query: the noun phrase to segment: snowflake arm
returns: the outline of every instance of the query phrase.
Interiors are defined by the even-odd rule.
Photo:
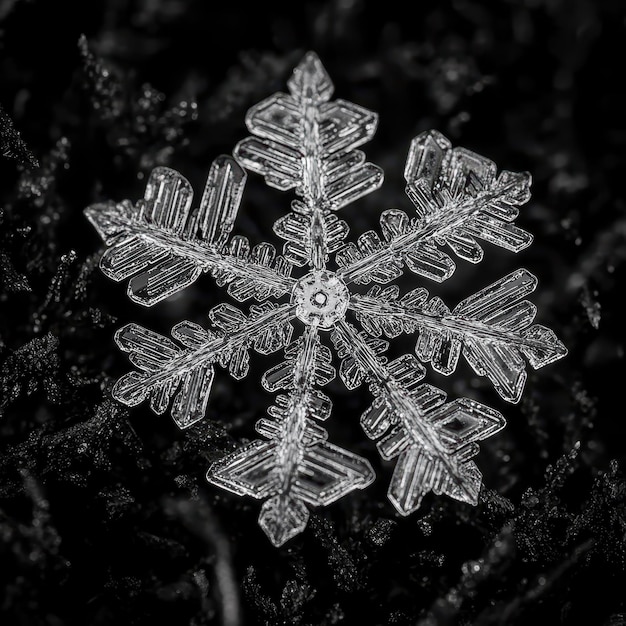
[[[134,406],[149,398],[154,413],[161,414],[172,404],[171,416],[180,428],[188,428],[204,416],[213,381],[215,362],[227,368],[234,378],[241,379],[247,374],[250,346],[263,355],[274,352],[289,343],[293,328],[289,322],[294,316],[294,307],[289,304],[276,307],[268,303],[251,307],[251,314],[248,318],[237,308],[227,304],[218,305],[209,313],[217,331],[208,331],[196,324],[185,321],[173,327],[172,336],[180,345],[165,337],[135,324],[128,324],[117,331],[115,339],[121,350],[129,353],[130,360],[139,369],[122,376],[115,385],[112,393],[117,400],[129,406]]]
[[[505,426],[504,418],[496,411],[466,397],[446,404],[445,392],[426,384],[419,384],[424,375],[424,369],[414,357],[406,355],[388,363],[380,355],[386,348],[386,341],[368,338],[359,333],[346,321],[338,323],[332,337],[339,354],[343,359],[340,372],[345,384],[351,388],[366,379],[375,397],[373,404],[362,416],[361,423],[368,437],[379,440],[378,448],[382,457],[387,460],[399,456],[387,495],[395,508],[403,515],[408,515],[418,508],[424,495],[430,491],[439,494],[445,493],[456,499],[473,504],[477,504],[482,478],[480,472],[471,459],[478,451],[476,441],[487,438]]]
[[[309,51],[288,82],[289,94],[277,93],[250,109],[245,121],[253,136],[245,139],[236,146],[234,155],[250,170],[264,175],[267,184],[282,190],[295,189],[301,199],[293,202],[294,212],[277,221],[274,227],[275,233],[287,240],[283,255],[295,265],[301,266],[309,263],[313,269],[323,270],[329,254],[337,250],[348,232],[347,225],[332,213],[378,188],[383,183],[382,169],[365,161],[364,153],[354,149],[372,138],[377,126],[377,115],[357,105],[341,100],[330,101],[334,87],[317,55]]]
[[[455,269],[454,260],[435,244],[447,244],[457,256],[473,263],[482,261],[483,253],[476,237],[516,253],[532,243],[532,236],[512,223],[518,214],[518,207],[530,198],[530,174],[505,171],[496,176],[496,166],[492,161],[462,148],[452,148],[450,142],[436,130],[419,134],[412,142],[405,170],[407,193],[416,207],[417,217],[411,219],[405,212],[395,209],[387,210],[380,217],[383,241],[375,231],[369,231],[360,236],[357,245],[350,243],[337,252],[336,260],[340,267],[338,273],[346,284],[375,282],[383,284],[401,276],[403,265],[416,274],[440,282],[450,277]]]
[[[540,325],[531,325],[536,313],[536,306],[522,298],[533,292],[537,284],[536,278],[526,270],[520,268],[463,301],[452,311],[437,296],[429,300],[427,289],[417,288],[398,300],[399,289],[394,286],[383,290],[377,286],[372,287],[366,296],[353,295],[349,305],[367,332],[373,336],[396,337],[402,332],[412,333],[417,331],[420,335],[415,348],[416,355],[424,362],[430,361],[435,370],[446,375],[454,372],[461,352],[477,374],[487,376],[501,396],[509,402],[519,402],[526,378],[524,356],[536,370],[562,357],[568,352],[550,329]]]
[[[334,378],[336,372],[330,364],[331,352],[320,344],[317,327],[308,326],[301,338],[288,347],[285,361],[267,372],[263,379],[263,385],[269,391],[288,390],[288,395],[278,395],[275,405],[268,410],[270,417],[262,419],[256,425],[257,431],[269,440],[256,440],[213,464],[207,474],[207,481],[237,494],[266,500],[261,509],[259,524],[275,546],[281,545],[304,529],[310,516],[307,506],[326,506],[354,489],[363,489],[372,482],[374,475],[369,462],[356,455],[327,442],[327,432],[315,422],[327,419],[331,410],[331,401],[315,387],[325,384]]]
[[[188,181],[176,171],[162,167],[154,169],[148,181],[144,198],[134,208],[129,201],[93,205],[84,211],[110,249],[106,250],[101,260],[102,271],[116,282],[129,279],[128,294],[132,300],[145,306],[151,306],[182,290],[195,281],[203,271],[210,271],[221,285],[229,283],[229,293],[239,301],[253,297],[259,300],[282,295],[290,290],[294,281],[289,277],[290,265],[281,257],[276,258],[274,247],[269,244],[260,244],[251,250],[246,237],[235,236],[227,243],[238,209],[246,177],[242,168],[231,157],[223,156],[215,160],[210,170],[200,207],[192,212],[193,191]]]

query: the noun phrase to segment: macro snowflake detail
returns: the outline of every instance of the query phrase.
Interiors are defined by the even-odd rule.
[[[281,545],[306,527],[310,507],[330,504],[352,490],[366,488],[375,478],[369,461],[331,443],[322,423],[329,418],[333,404],[321,388],[336,377],[331,347],[338,358],[340,378],[349,390],[366,382],[374,399],[361,418],[361,426],[385,460],[397,459],[388,492],[390,501],[402,516],[415,511],[429,490],[476,505],[482,476],[473,460],[480,442],[504,427],[502,414],[468,397],[448,402],[444,391],[423,382],[427,361],[437,373],[452,374],[462,353],[476,374],[487,377],[504,400],[518,402],[526,379],[526,362],[536,369],[563,357],[567,351],[551,330],[532,323],[537,309],[526,299],[538,281],[526,270],[515,271],[459,303],[453,310],[421,286],[401,296],[397,285],[385,286],[408,271],[438,283],[452,276],[456,265],[445,247],[461,259],[477,264],[484,255],[478,239],[515,252],[529,246],[533,237],[513,224],[520,206],[529,199],[530,175],[497,171],[494,162],[462,148],[454,148],[438,131],[423,132],[412,141],[405,170],[406,191],[416,210],[410,215],[396,208],[382,212],[379,232],[369,231],[347,244],[348,227],[336,212],[382,185],[383,172],[356,149],[374,136],[377,114],[344,100],[331,100],[334,86],[316,55],[308,52],[288,82],[289,93],[276,93],[251,109],[245,120],[252,135],[235,146],[234,157],[222,156],[213,161],[199,207],[192,210],[193,193],[187,180],[174,170],[159,166],[150,175],[143,200],[102,203],[87,208],[85,213],[109,247],[100,261],[104,274],[117,281],[129,280],[128,293],[131,300],[148,307],[184,289],[206,271],[237,301],[255,300],[247,312],[227,303],[210,310],[210,330],[184,320],[171,329],[172,339],[131,323],[116,333],[116,341],[137,369],[122,377],[114,386],[113,397],[131,407],[147,399],[156,414],[169,410],[178,426],[185,429],[204,417],[217,364],[238,380],[246,376],[251,351],[267,354],[283,350],[283,360],[264,374],[261,385],[277,397],[255,428],[261,437],[210,465],[207,481],[234,493],[264,500],[258,522],[274,545]],[[291,212],[274,223],[274,232],[285,241],[281,255],[267,242],[251,247],[246,237],[231,234],[247,179],[244,169],[263,175],[267,184],[281,190],[296,190]],[[403,334],[416,334],[415,352],[390,361],[385,356],[388,340]],[[371,284],[360,293],[353,286]]]

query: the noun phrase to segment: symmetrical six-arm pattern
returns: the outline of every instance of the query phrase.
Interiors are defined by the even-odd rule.
[[[532,324],[536,308],[524,298],[536,288],[536,279],[524,269],[512,273],[450,309],[422,287],[400,296],[397,286],[381,287],[403,274],[404,267],[425,278],[441,282],[452,275],[456,264],[442,248],[446,244],[458,257],[477,264],[484,255],[477,238],[516,252],[530,244],[531,236],[513,224],[519,206],[529,199],[530,176],[505,171],[497,175],[494,163],[466,150],[455,148],[438,132],[422,133],[412,142],[405,171],[407,193],[417,209],[413,218],[396,209],[385,211],[380,219],[382,237],[373,231],[362,234],[356,243],[344,243],[349,227],[335,212],[380,186],[384,174],[356,148],[371,138],[378,122],[375,113],[341,100],[331,100],[333,85],[317,57],[309,52],[288,82],[289,94],[277,93],[251,109],[245,119],[252,134],[235,148],[235,158],[220,156],[212,165],[199,208],[192,210],[192,188],[180,174],[167,168],[156,168],[148,181],[144,199],[133,207],[129,202],[97,204],[85,212],[109,246],[100,263],[106,275],[118,281],[129,279],[129,297],[148,307],[187,287],[206,271],[238,301],[256,300],[247,314],[227,303],[210,310],[211,330],[186,321],[173,327],[172,340],[131,323],[118,331],[116,341],[137,369],[118,380],[112,395],[130,407],[148,399],[155,413],[167,410],[182,429],[204,417],[217,363],[238,379],[247,375],[250,349],[266,355],[284,348],[285,360],[265,373],[261,384],[270,392],[281,392],[256,428],[262,437],[211,465],[207,480],[232,492],[265,500],[258,522],[274,544],[279,546],[306,527],[309,506],[326,505],[373,482],[374,474],[368,461],[327,441],[327,432],[320,424],[330,416],[332,403],[320,389],[336,376],[327,339],[340,359],[339,376],[350,390],[366,381],[375,399],[360,421],[367,436],[375,440],[383,459],[397,459],[388,497],[403,516],[417,509],[428,490],[476,504],[482,477],[473,460],[478,442],[504,427],[500,413],[466,397],[449,403],[442,391],[423,382],[425,361],[441,374],[453,373],[461,353],[478,374],[487,376],[504,400],[518,402],[526,379],[525,358],[536,369],[561,357],[567,352],[549,328]],[[285,242],[281,257],[269,243],[251,247],[245,237],[230,236],[247,177],[240,164],[264,176],[267,184],[282,190],[296,189],[291,213],[278,220],[273,229]],[[418,333],[414,354],[387,361],[387,340],[403,333]],[[377,283],[363,295],[351,290],[353,284]],[[363,329],[360,333],[347,318],[348,311]],[[302,332],[292,341],[294,326]],[[328,265],[335,252],[335,269]]]

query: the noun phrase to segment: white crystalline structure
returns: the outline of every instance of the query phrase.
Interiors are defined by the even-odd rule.
[[[452,275],[456,266],[450,254],[477,264],[484,254],[478,239],[515,252],[531,244],[531,236],[513,224],[520,206],[529,199],[530,175],[496,171],[495,163],[470,151],[453,146],[436,131],[421,133],[411,144],[405,174],[413,211],[387,210],[380,216],[380,234],[368,230],[354,243],[345,243],[349,228],[336,212],[382,185],[383,173],[356,149],[375,134],[377,115],[344,100],[331,100],[333,85],[316,55],[310,52],[293,72],[286,93],[275,94],[249,110],[246,121],[252,135],[235,147],[235,158],[220,156],[211,166],[206,187],[196,209],[188,180],[169,168],[156,168],[150,176],[144,198],[133,206],[129,201],[92,205],[85,212],[109,247],[100,261],[104,274],[117,281],[129,280],[128,293],[133,301],[149,307],[183,289],[207,271],[238,302],[253,300],[247,312],[227,303],[210,310],[210,330],[185,321],[173,327],[171,339],[131,323],[117,331],[116,341],[137,369],[119,379],[112,394],[129,407],[148,399],[156,414],[168,410],[182,429],[204,417],[217,365],[239,380],[246,375],[251,351],[267,354],[283,350],[285,358],[262,377],[265,390],[279,395],[255,428],[261,437],[211,465],[207,481],[234,493],[264,500],[258,522],[275,546],[281,545],[306,527],[310,507],[328,505],[349,492],[367,486],[375,479],[370,462],[329,442],[322,424],[331,415],[331,399],[320,389],[336,376],[331,347],[338,358],[340,378],[350,390],[366,382],[374,401],[361,418],[361,426],[385,460],[397,460],[387,495],[400,515],[412,513],[429,490],[476,505],[482,477],[473,460],[480,442],[505,426],[501,413],[468,398],[448,401],[443,391],[423,382],[427,361],[438,373],[452,374],[462,353],[477,375],[486,376],[505,401],[518,402],[526,379],[526,360],[536,369],[563,357],[567,351],[551,330],[532,323],[537,309],[525,298],[536,288],[536,279],[524,269],[515,271],[451,308],[421,286],[402,295],[396,286],[386,286],[406,270],[439,283]],[[267,242],[251,247],[246,237],[231,234],[247,178],[242,165],[279,190],[296,190],[291,212],[275,222],[274,232],[285,241],[281,255]],[[384,356],[389,339],[406,333],[415,334],[415,352],[390,361]]]

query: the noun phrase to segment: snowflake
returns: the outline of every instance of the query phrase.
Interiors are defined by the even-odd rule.
[[[505,426],[500,413],[467,397],[448,402],[443,391],[423,382],[426,361],[439,373],[452,374],[462,353],[475,372],[488,378],[505,401],[518,402],[526,379],[525,358],[536,369],[565,356],[565,348],[550,329],[532,323],[537,309],[524,298],[536,288],[536,280],[527,270],[517,270],[459,303],[453,310],[421,286],[401,296],[397,286],[381,287],[402,275],[404,269],[439,283],[452,275],[456,267],[445,246],[462,259],[478,264],[484,254],[477,238],[516,253],[530,244],[533,237],[513,224],[520,206],[529,199],[530,175],[504,171],[497,175],[495,163],[468,150],[453,147],[438,131],[422,132],[411,144],[405,171],[408,195],[417,210],[412,216],[393,208],[380,216],[381,235],[369,230],[354,243],[344,243],[349,228],[336,211],[380,187],[384,173],[355,149],[375,134],[377,115],[353,103],[330,99],[334,87],[316,55],[309,52],[288,81],[289,94],[276,93],[251,109],[245,119],[252,135],[237,145],[234,158],[221,156],[213,162],[199,207],[193,210],[191,184],[177,172],[160,166],[151,173],[144,197],[134,206],[129,202],[96,204],[85,212],[109,247],[100,261],[104,274],[117,281],[129,279],[128,297],[148,307],[182,290],[206,271],[237,301],[256,300],[247,313],[227,303],[210,310],[211,330],[184,320],[172,328],[171,339],[131,323],[116,332],[116,341],[137,369],[118,380],[112,395],[130,407],[147,400],[158,415],[170,408],[177,426],[185,429],[204,417],[217,364],[238,380],[247,375],[251,350],[267,355],[284,348],[284,360],[263,375],[263,388],[279,395],[255,428],[264,439],[254,440],[211,465],[207,481],[232,492],[264,500],[258,521],[274,545],[279,546],[306,527],[310,506],[328,505],[352,490],[365,488],[375,479],[370,462],[329,442],[322,424],[331,414],[331,401],[320,389],[336,376],[330,345],[340,359],[339,376],[349,390],[366,382],[374,399],[361,418],[361,426],[385,460],[397,460],[387,495],[402,516],[415,511],[429,490],[476,505],[482,477],[473,460],[479,442]],[[251,247],[245,236],[230,236],[247,178],[241,164],[279,190],[296,189],[293,211],[276,221],[273,231],[285,241],[282,256],[267,242]],[[390,361],[385,356],[388,340],[404,333],[416,333],[415,352]],[[353,286],[375,283],[364,295]],[[301,335],[293,340],[294,323]]]

